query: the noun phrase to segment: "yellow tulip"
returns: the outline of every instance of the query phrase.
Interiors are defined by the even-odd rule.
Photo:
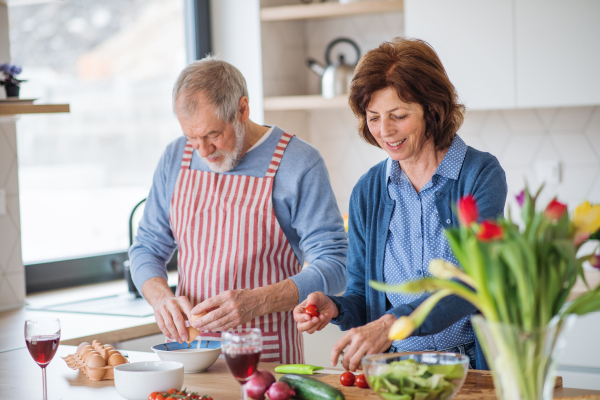
[[[475,281],[468,275],[453,264],[442,259],[434,259],[430,261],[429,270],[433,276],[439,279],[448,280],[454,278],[456,278],[476,289],[477,285]]]
[[[349,214],[347,213],[343,215],[343,219],[345,231],[348,231],[348,224]]]
[[[576,236],[583,234],[593,234],[600,229],[600,204],[592,205],[586,200],[575,209],[573,217],[573,221],[576,232]]]
[[[401,316],[398,320],[396,320],[390,329],[388,336],[389,340],[402,340],[410,336],[415,329],[415,325],[413,321],[410,317],[405,316]]]

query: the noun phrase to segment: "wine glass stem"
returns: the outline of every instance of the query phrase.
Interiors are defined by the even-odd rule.
[[[247,400],[247,394],[245,388],[245,384],[242,384],[241,387],[241,399],[243,400]],[[45,398],[44,400],[46,400]]]
[[[44,367],[42,367],[43,385],[43,400],[47,400],[47,392],[46,375],[46,368]]]

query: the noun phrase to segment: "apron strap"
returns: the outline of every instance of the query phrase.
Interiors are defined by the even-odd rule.
[[[192,145],[190,141],[188,140],[185,147],[182,160],[181,167],[182,170],[188,170],[190,167],[192,155],[194,150]]]
[[[272,158],[265,177],[274,177],[277,171],[281,161],[284,152],[290,140],[294,136],[290,134],[285,132],[284,132],[277,146]]]

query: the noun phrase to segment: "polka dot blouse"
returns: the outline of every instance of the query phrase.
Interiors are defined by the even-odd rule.
[[[449,179],[457,180],[468,147],[457,134],[448,151],[429,182],[417,193],[413,186],[396,161],[388,158],[387,171],[387,186],[390,197],[396,202],[390,223],[386,245],[384,264],[384,281],[389,284],[397,284],[430,276],[428,265],[432,259],[439,258],[458,264],[445,237],[443,227],[434,202],[436,192],[442,188]],[[399,341],[394,341],[393,345],[400,351],[422,351],[443,350],[474,341],[474,335],[468,316],[437,334],[421,337],[412,337]],[[393,307],[408,303],[418,298],[421,294],[388,293],[387,296]]]

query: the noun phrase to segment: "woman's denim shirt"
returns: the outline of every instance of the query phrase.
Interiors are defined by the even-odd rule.
[[[347,263],[348,280],[346,290],[342,296],[329,296],[338,306],[339,316],[331,322],[338,325],[343,330],[362,326],[381,317],[384,313],[390,313],[397,317],[408,315],[429,296],[424,295],[409,303],[392,307],[384,292],[376,291],[369,286],[369,280],[384,282],[384,260],[387,238],[395,203],[390,197],[387,188],[386,159],[369,170],[354,187],[350,201],[349,230],[349,245]],[[458,200],[467,194],[472,194],[477,202],[481,220],[494,219],[502,215],[507,195],[507,187],[505,174],[498,161],[493,155],[467,147],[463,165],[456,179],[448,179],[446,183],[435,195],[435,205],[443,228],[458,226],[458,218],[455,212],[455,206]],[[458,321],[476,312],[476,308],[468,302],[456,296],[448,296],[440,301],[432,311],[421,327],[414,332],[412,336],[424,336],[437,334]],[[477,342],[478,352],[477,369],[488,369]]]

